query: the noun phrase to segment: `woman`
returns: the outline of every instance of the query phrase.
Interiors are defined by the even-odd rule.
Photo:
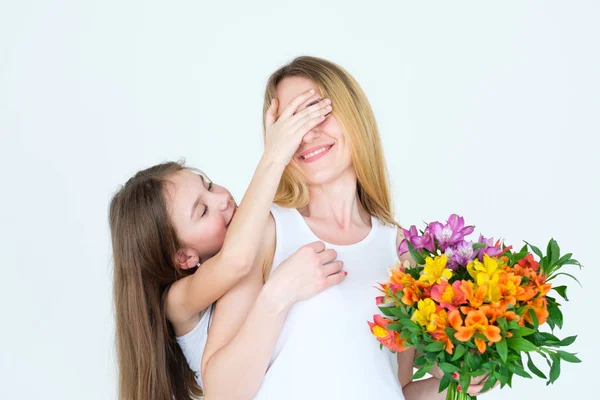
[[[238,210],[228,190],[211,182],[203,173],[173,162],[158,165],[139,172],[112,198],[109,217],[114,257],[114,298],[116,318],[116,334],[119,375],[119,398],[123,400],[187,399],[202,392],[200,362],[204,349],[213,303],[249,272],[261,245],[261,237],[254,232],[264,230],[269,217],[269,210],[283,170],[300,144],[303,135],[322,120],[331,110],[330,101],[326,99],[310,108],[296,109],[314,94],[307,90],[290,103],[277,123],[269,126],[265,151]],[[343,280],[340,262],[332,262],[337,254],[320,243],[311,243],[281,262],[279,278],[273,276],[273,283],[282,288],[289,283],[290,291],[282,294],[265,286],[262,297],[271,301],[296,302],[298,293],[310,296]],[[327,271],[327,281],[318,287],[314,283],[323,271]]]
[[[298,109],[309,107],[325,97],[330,98],[335,106],[333,113],[306,134],[283,175],[272,210],[274,221],[269,221],[264,233],[265,246],[256,261],[263,269],[256,268],[218,302],[202,365],[206,388],[206,399],[245,399],[253,397],[260,400],[393,398],[428,399],[446,396],[437,392],[439,381],[435,378],[411,382],[415,350],[410,349],[395,355],[378,349],[365,323],[378,311],[373,301],[379,292],[372,286],[388,273],[386,269],[398,261],[397,248],[403,236],[394,220],[383,153],[372,109],[357,82],[342,68],[325,60],[309,57],[301,57],[275,72],[268,81],[265,96],[265,111],[274,99],[284,108],[299,93],[311,89],[316,93]],[[348,277],[343,283],[301,303],[281,303],[270,309],[260,300],[251,305],[263,286],[269,286],[278,273],[277,264],[302,243],[322,239],[343,258]],[[265,127],[272,123],[269,113],[265,113]],[[475,393],[482,386],[473,386],[469,393]]]

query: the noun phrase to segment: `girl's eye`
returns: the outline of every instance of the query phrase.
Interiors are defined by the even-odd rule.
[[[212,182],[209,182],[208,191],[211,191],[213,184]]]
[[[206,205],[202,214],[201,215],[201,219],[207,212],[208,208]]]

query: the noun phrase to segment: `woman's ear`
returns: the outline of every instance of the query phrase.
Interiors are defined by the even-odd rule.
[[[176,265],[180,268],[185,270],[193,268],[197,266],[200,261],[199,254],[194,250],[189,248],[185,248],[177,251],[176,256]]]

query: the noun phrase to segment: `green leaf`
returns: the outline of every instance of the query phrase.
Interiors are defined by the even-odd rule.
[[[501,330],[505,332],[508,330],[508,326],[507,322],[505,318],[499,318],[495,321],[497,321],[498,325],[501,329]]]
[[[533,309],[529,309],[528,312],[531,318],[535,329],[537,330],[539,326],[539,321],[535,312]]]
[[[537,331],[535,329],[524,327],[522,327],[517,330],[513,333],[519,336],[528,336],[533,334]]]
[[[514,259],[514,263],[516,263],[525,257],[529,254],[529,251],[523,251],[525,252],[521,252],[513,254]]]
[[[507,360],[507,356],[508,352],[506,339],[503,339],[495,344],[497,350],[500,357],[505,364]]]
[[[577,336],[578,335],[576,335],[565,338],[558,343],[558,346],[565,347],[563,346],[568,346],[574,342],[576,340]]]
[[[508,338],[507,341],[508,347],[516,351],[521,352],[537,351],[538,347],[526,339],[518,337]]]
[[[472,247],[473,247],[473,251],[474,250],[480,249],[487,246],[487,244],[485,243],[474,243]]]
[[[561,341],[557,337],[550,333],[546,332],[539,332],[537,335],[543,339],[545,345],[555,345],[559,343]]]
[[[426,364],[426,358],[424,356],[420,356],[415,359],[414,364],[415,366],[420,367]]]
[[[547,252],[549,256],[550,260],[550,267],[554,266],[558,260],[560,256],[560,251],[558,243],[553,239],[551,239],[548,244],[548,247]]]
[[[448,377],[448,376],[445,375],[441,378],[438,390],[438,392],[441,392],[447,388],[453,381],[453,379]]]
[[[445,343],[436,341],[425,346],[424,349],[425,351],[430,352],[438,352],[444,349],[445,349]]]
[[[433,366],[433,363],[429,363],[429,362],[422,367],[416,371],[413,375],[412,379],[415,380],[419,379],[423,377],[430,371]]]
[[[495,384],[496,384],[497,380],[494,376],[489,376],[491,377],[488,377],[484,386],[482,389],[482,392],[485,392],[492,388]]]
[[[552,383],[557,380],[560,375],[560,360],[559,356],[556,355],[551,353],[550,356],[552,360],[552,364],[551,366],[549,380],[547,383],[548,384]]]
[[[451,374],[460,370],[461,369],[452,364],[448,363],[440,363],[439,366],[441,370],[448,374]]]
[[[379,306],[380,311],[385,315],[388,316],[395,316],[395,315],[392,310],[395,307],[385,306]]]
[[[464,357],[465,363],[465,365],[472,370],[475,370],[478,366],[477,360],[475,358],[473,354],[469,351],[468,350],[465,354],[465,359]]]
[[[561,350],[557,350],[557,355],[563,360],[567,362],[574,363],[580,363],[581,361],[579,358],[574,355],[576,354],[566,352]]]
[[[573,253],[568,253],[564,255],[555,263],[559,266],[562,266],[565,262],[571,258],[572,254]]]
[[[578,261],[574,259],[571,259],[563,263],[563,265],[576,265],[580,267],[581,268],[583,267]]]
[[[467,371],[463,370],[460,375],[459,380],[462,387],[463,393],[466,393],[470,384],[471,378],[471,374]]]
[[[567,301],[569,300],[566,293],[567,287],[567,286],[562,285],[564,286],[557,286],[552,288],[563,298]]]
[[[527,365],[530,371],[536,375],[537,376],[543,379],[547,379],[547,378],[543,372],[537,368],[533,362],[529,354],[527,353],[528,360]]]
[[[521,366],[513,364],[508,364],[508,366],[509,370],[517,375],[527,378],[532,378],[532,376],[524,370]]]
[[[542,253],[539,248],[525,241],[525,242],[532,250],[540,259],[544,257]]]
[[[415,250],[413,245],[407,240],[407,244],[409,249],[409,251],[414,260],[420,265],[424,265],[425,264],[425,260],[419,252]]]
[[[548,310],[549,316],[552,320],[558,327],[562,329],[563,321],[563,316],[558,306],[551,306],[553,307],[548,307]]]
[[[451,361],[456,361],[460,359],[465,353],[466,351],[466,347],[461,344],[459,344],[455,347]]]
[[[401,332],[403,327],[401,324],[397,323],[389,323],[386,327],[387,329],[398,332]]]
[[[573,279],[574,280],[582,287],[581,283],[580,282],[576,277],[571,274],[563,272],[559,272],[548,277],[547,280],[548,281],[552,280],[558,276],[563,275],[567,276]]]

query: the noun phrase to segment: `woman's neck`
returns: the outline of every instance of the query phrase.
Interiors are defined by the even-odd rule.
[[[313,219],[323,220],[333,224],[341,230],[346,230],[352,227],[370,225],[370,217],[359,202],[357,192],[357,178],[354,170],[350,168],[334,181],[318,185],[309,185],[309,191],[310,201],[308,205],[299,211],[304,216]]]

